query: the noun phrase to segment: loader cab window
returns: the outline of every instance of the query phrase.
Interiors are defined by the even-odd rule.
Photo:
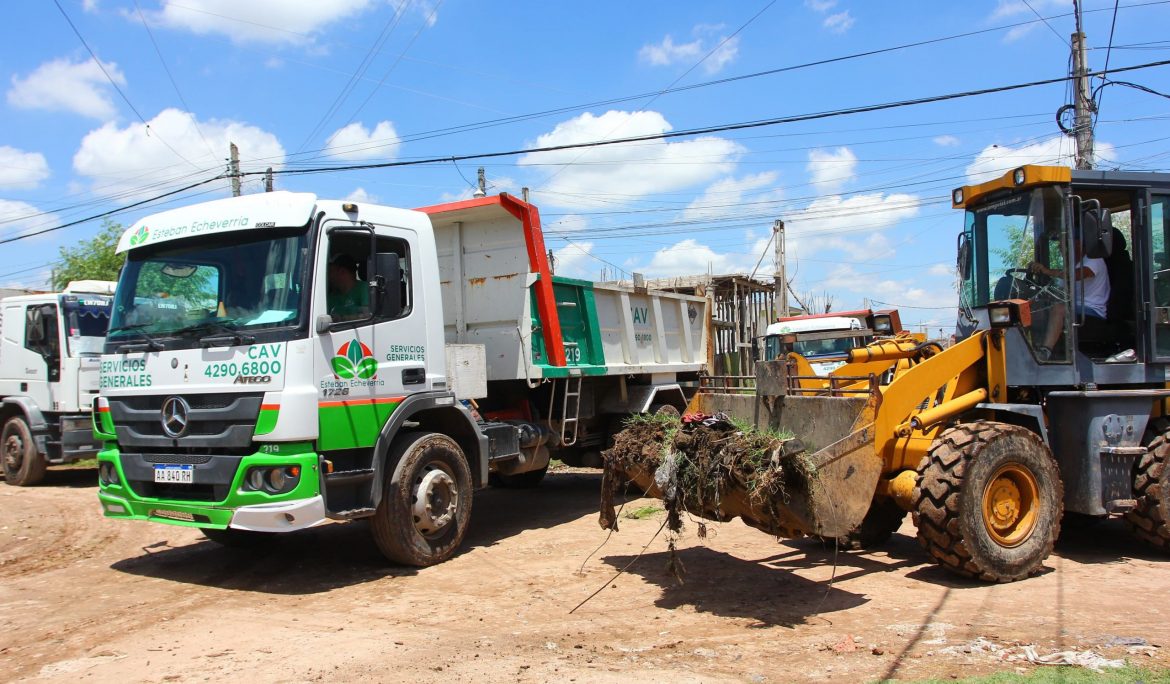
[[[1154,309],[1152,318],[1155,356],[1160,359],[1170,358],[1170,195],[1153,195],[1150,207],[1150,220],[1151,236],[1150,241],[1152,298]]]
[[[1070,360],[1069,343],[1072,318],[1066,315],[1069,299],[1066,277],[1047,275],[1046,270],[1066,274],[1066,258],[1064,251],[1064,199],[1058,188],[1046,187],[1001,197],[967,209],[965,231],[970,250],[966,277],[960,286],[964,304],[976,308],[985,307],[989,302],[1007,299],[1024,299],[1030,301],[1033,324],[1022,332],[1036,358],[1040,362],[1066,362]]]

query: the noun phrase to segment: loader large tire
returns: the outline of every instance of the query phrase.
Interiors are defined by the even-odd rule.
[[[844,536],[834,539],[830,537],[821,537],[822,541],[827,544],[837,543],[837,549],[853,551],[873,549],[884,545],[900,527],[906,514],[891,498],[875,498],[865,517],[855,530]]]
[[[1156,548],[1165,551],[1170,551],[1170,421],[1163,418],[1154,422],[1150,429],[1155,435],[1148,445],[1148,452],[1139,459],[1134,468],[1133,488],[1137,506],[1131,511],[1126,513],[1125,518],[1136,537]]]
[[[1021,427],[987,421],[979,421],[944,430],[918,468],[919,477],[914,492],[914,521],[918,530],[918,540],[937,564],[959,575],[994,582],[1011,582],[1038,573],[1058,537],[1063,505],[1063,487],[1055,459],[1037,435]]]

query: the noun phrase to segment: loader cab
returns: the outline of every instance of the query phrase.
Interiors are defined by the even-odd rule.
[[[1013,385],[1139,384],[1159,380],[1161,368],[1149,367],[1170,360],[1170,257],[1166,238],[1170,231],[1170,175],[1071,170],[1063,167],[1024,166],[986,183],[954,190],[954,206],[965,209],[965,224],[958,243],[958,270],[961,278],[958,338],[963,339],[976,330],[993,327],[989,310],[996,310],[994,303],[1011,299],[1026,302],[1028,315],[1007,325],[1009,376]],[[1147,312],[1141,302],[1152,302]]]

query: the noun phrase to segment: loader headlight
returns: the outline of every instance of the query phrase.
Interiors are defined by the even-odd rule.
[[[964,192],[962,188],[958,188],[953,191],[952,196],[953,205],[957,207],[963,205],[965,197],[964,196]]]
[[[888,314],[873,314],[872,319],[871,328],[876,334],[889,335],[893,333],[893,328],[892,317]]]
[[[1026,327],[1031,325],[1030,305],[1027,300],[1016,299],[989,303],[988,308],[989,325],[993,328],[1006,328],[1021,325]]]
[[[1025,183],[1025,168],[1016,168],[1013,173],[1013,181],[1015,185],[1019,186]]]

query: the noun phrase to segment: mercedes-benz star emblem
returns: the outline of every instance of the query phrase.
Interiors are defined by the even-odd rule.
[[[190,405],[182,397],[172,396],[164,401],[161,411],[161,423],[164,433],[173,438],[182,437],[188,429]]]

